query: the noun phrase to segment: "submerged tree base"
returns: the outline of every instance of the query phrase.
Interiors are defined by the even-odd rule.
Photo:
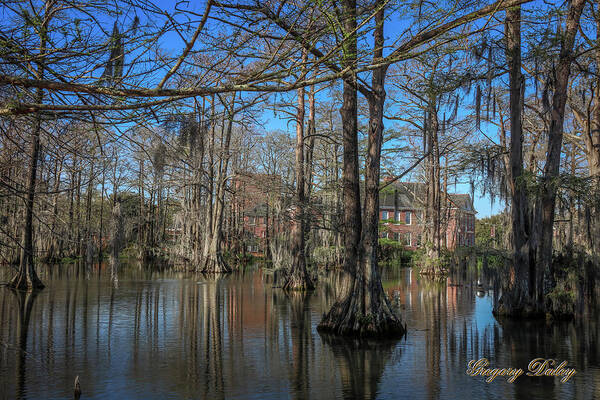
[[[326,333],[343,336],[365,338],[401,338],[406,332],[406,327],[394,312],[381,286],[373,293],[369,293],[363,288],[358,288],[363,285],[354,284],[349,294],[341,301],[336,302],[328,313],[324,317],[316,329],[321,333]]]
[[[310,277],[306,271],[302,272],[299,271],[289,274],[282,288],[287,291],[307,291],[314,290],[314,285]]]
[[[572,320],[575,316],[574,304],[571,303],[565,304],[560,303],[556,305],[553,301],[549,306],[547,310],[541,310],[530,305],[517,309],[509,309],[508,307],[500,306],[496,308],[492,311],[493,315],[498,319],[525,320],[545,319],[549,321],[565,321]]]
[[[420,275],[429,276],[442,277],[448,275],[447,263],[438,252],[434,251],[429,251],[425,253],[417,260],[417,264],[420,268],[419,273]]]
[[[206,274],[212,274],[231,273],[232,271],[231,267],[225,262],[222,256],[220,254],[208,257],[204,262],[202,268],[200,272]]]
[[[497,318],[514,319],[540,319],[546,317],[546,313],[536,310],[529,306],[517,309],[509,309],[508,307],[500,306],[492,311],[493,315]]]
[[[8,284],[8,286],[17,290],[28,291],[35,291],[44,289],[45,285],[41,281],[35,274],[32,276],[25,272],[21,271],[17,273],[17,274]]]
[[[513,319],[537,319],[544,318],[546,315],[545,311],[541,310],[533,302],[525,301],[519,301],[508,295],[503,295],[494,306],[492,313],[496,318]]]
[[[448,275],[448,270],[444,268],[426,268],[419,271],[419,274],[424,276],[439,277],[444,277]]]

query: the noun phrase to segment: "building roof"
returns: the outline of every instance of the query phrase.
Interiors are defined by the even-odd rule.
[[[424,183],[402,182],[394,182],[382,191],[380,193],[380,207],[404,209],[408,209],[423,208],[426,198],[426,187]]]
[[[450,201],[458,208],[464,211],[476,212],[473,205],[470,194],[448,194]]]
[[[380,192],[380,208],[412,209],[418,209],[423,208],[426,200],[426,186],[424,183],[410,182],[400,182],[396,181],[388,186]],[[464,211],[475,212],[470,194],[450,194],[449,192],[448,197],[451,203],[456,207]]]

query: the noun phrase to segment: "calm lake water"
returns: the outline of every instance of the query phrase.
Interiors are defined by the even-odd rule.
[[[131,265],[120,271],[118,287],[113,286],[106,271],[85,272],[76,266],[42,267],[41,276],[48,287],[36,296],[18,294],[4,287],[0,288],[0,398],[71,399],[74,376],[79,375],[84,399],[130,398],[135,399],[353,399],[372,398],[449,399],[464,398],[519,399],[600,398],[600,360],[598,315],[590,312],[583,323],[527,323],[499,324],[492,315],[491,290],[477,292],[476,279],[488,282],[471,271],[437,283],[419,277],[409,269],[384,269],[384,286],[387,292],[399,298],[409,330],[407,338],[392,342],[359,342],[321,337],[315,329],[322,315],[333,303],[336,275],[323,276],[315,293],[289,296],[273,286],[271,276],[254,266],[218,279],[171,271],[155,272]],[[513,385],[501,377],[487,384],[482,377],[470,377],[465,373],[468,360],[487,357],[493,367],[517,367],[526,370],[530,359],[541,357],[567,360],[578,373],[564,385],[558,378],[520,376]],[[6,280],[12,272],[4,267],[0,270],[0,280]]]

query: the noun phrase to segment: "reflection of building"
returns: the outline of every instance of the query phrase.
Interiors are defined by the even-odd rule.
[[[421,245],[425,223],[424,215],[426,194],[426,185],[422,183],[394,182],[380,193],[380,219],[385,229],[382,229],[381,236],[404,243],[407,248],[416,249]],[[475,211],[469,194],[446,194],[446,205],[442,210],[442,231],[446,234],[442,236],[442,241],[448,249],[454,249],[459,246],[473,246],[475,242]]]
[[[471,276],[465,279],[460,277],[448,277],[445,282],[433,281],[421,276],[412,268],[402,268],[399,276],[394,275],[392,280],[387,275],[382,277],[384,289],[390,298],[398,298],[401,304],[405,306],[406,312],[411,314],[414,318],[423,319],[423,315],[428,315],[432,323],[442,315],[454,320],[457,316],[466,317],[474,314],[476,305],[475,296],[476,280]],[[436,312],[431,312],[432,307]]]
[[[251,276],[251,280],[240,281],[241,284],[230,284],[228,287],[227,316],[231,322],[236,321],[237,328],[245,333],[249,331],[264,331],[265,327],[273,323],[278,316],[272,311],[275,307],[272,296],[265,296],[264,291],[267,286],[271,288],[271,282],[267,285],[263,270],[257,269]]]

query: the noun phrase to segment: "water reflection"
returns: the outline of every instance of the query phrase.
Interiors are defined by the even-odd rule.
[[[344,338],[323,334],[323,339],[332,349],[336,363],[341,375],[342,391],[344,399],[375,399],[378,394],[378,387],[386,365],[391,357],[396,341],[369,341],[365,340]]]
[[[289,371],[289,379],[291,386],[292,398],[297,399],[307,399],[310,393],[310,371],[311,350],[314,350],[314,342],[311,329],[310,311],[308,307],[308,299],[313,293],[291,292],[287,294],[291,310],[290,315],[290,334],[292,347],[291,356],[291,367]]]
[[[37,297],[37,292],[27,292],[11,290],[9,291],[15,296],[17,303],[18,313],[16,334],[17,338],[16,377],[17,384],[16,397],[18,399],[24,398],[26,385],[26,358],[28,354],[27,349],[27,340],[32,307],[36,297]]]
[[[496,321],[491,314],[494,281],[474,268],[462,268],[443,281],[428,281],[408,269],[384,269],[384,289],[400,302],[409,330],[406,339],[391,343],[349,341],[317,334],[316,327],[323,313],[332,305],[341,277],[333,273],[322,277],[317,290],[313,294],[285,293],[272,287],[271,278],[255,267],[223,277],[207,277],[170,271],[157,271],[142,265],[122,266],[118,288],[111,284],[110,271],[103,266],[52,266],[42,271],[47,288],[37,296],[0,289],[0,398],[72,398],[73,378],[79,374],[84,398],[187,398],[210,399],[241,398],[348,398],[397,398],[402,395],[417,399],[490,398],[494,399],[571,398],[589,399],[600,396],[599,350],[597,344],[600,331],[598,314],[589,307],[586,322],[513,324]],[[531,358],[544,357],[566,360],[579,372],[565,385],[552,378],[520,378],[513,385],[500,378],[490,384],[465,374],[467,361],[487,357],[493,366],[526,368]],[[0,270],[0,281],[7,277],[10,271]]]

